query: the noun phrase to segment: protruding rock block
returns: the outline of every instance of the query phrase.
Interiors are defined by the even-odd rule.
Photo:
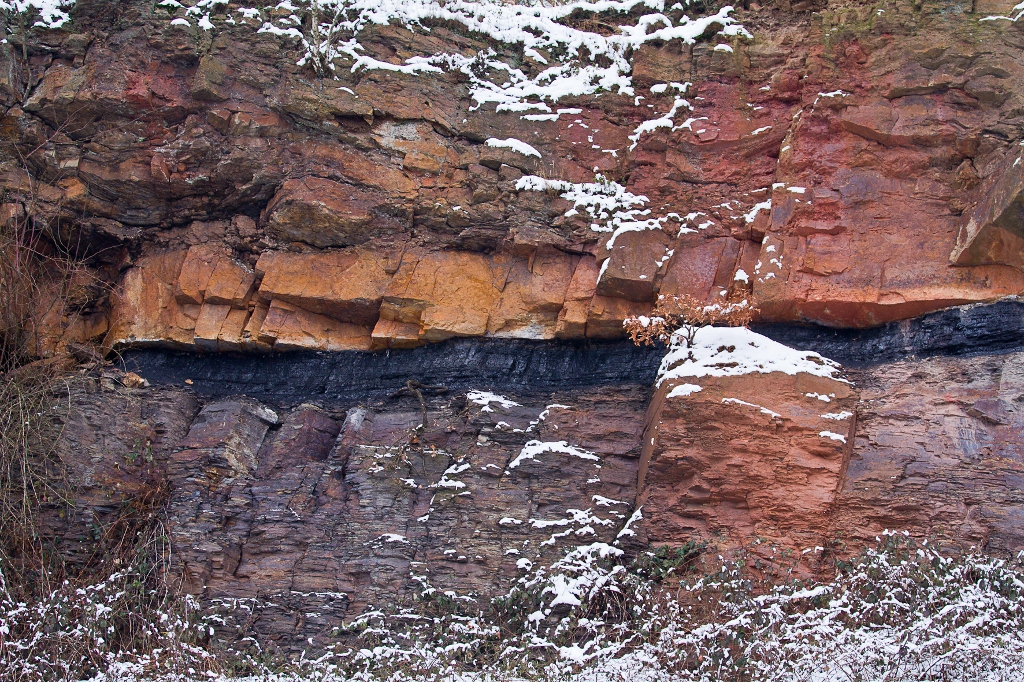
[[[1024,292],[1024,274],[1007,266],[1020,239],[1004,227],[1013,221],[1013,178],[1005,178],[1002,191],[992,191],[987,209],[981,209],[973,225],[956,214],[963,208],[966,189],[977,179],[969,160],[942,172],[928,171],[940,154],[952,159],[977,154],[977,141],[964,133],[964,126],[982,125],[978,113],[958,111],[937,95],[906,95],[893,100],[855,98],[840,91],[820,94],[813,107],[796,120],[785,143],[771,197],[770,225],[752,278],[755,299],[763,318],[778,321],[809,321],[837,327],[869,327],[955,305],[995,299]],[[950,250],[955,262],[971,267],[950,268]],[[875,159],[870,165],[857,161],[863,158]]]
[[[403,262],[387,290],[381,310],[381,317],[392,321],[421,324],[421,338],[426,341],[438,341],[457,336],[483,336],[486,332],[490,311],[494,308],[501,294],[501,284],[496,285],[490,263],[484,255],[464,252],[432,252],[417,258],[412,255]]]
[[[225,249],[219,245],[205,244],[191,247],[187,252],[178,272],[173,279],[176,299],[183,304],[200,304],[204,301],[207,287],[220,259],[225,256]]]
[[[344,350],[369,350],[371,346],[370,328],[363,326],[342,322],[330,317],[314,313],[288,303],[275,300],[270,305],[265,319],[260,329],[260,340],[272,341],[275,349],[284,350],[313,349],[333,351]]]
[[[640,472],[641,497],[645,518],[653,519],[647,530],[651,542],[679,542],[687,538],[718,541],[723,549],[743,547],[759,539],[794,548],[814,547],[822,542],[852,444],[857,398],[854,388],[840,377],[835,367],[816,355],[792,350],[744,329],[706,329],[699,330],[693,351],[696,361],[685,360],[685,347],[667,357],[662,369],[663,379],[649,409]]]
[[[176,299],[174,287],[186,256],[186,251],[162,251],[140,259],[137,265],[126,273],[121,285],[115,293],[110,330],[104,342],[104,346],[111,347],[122,344],[185,347],[193,345],[195,323],[200,313],[200,305],[190,303],[182,304]]]
[[[960,229],[955,246],[949,260],[956,265],[975,265],[998,264],[1008,265],[1024,271],[1024,151],[1017,148],[1009,155],[999,170],[984,188],[982,200]]]
[[[267,207],[264,219],[269,230],[281,240],[302,242],[320,248],[359,245],[376,236],[399,234],[408,227],[408,217],[402,217],[393,197],[379,191],[372,191],[322,178],[310,177],[304,179],[286,181]]]
[[[390,282],[400,254],[394,254],[347,250],[318,253],[300,254],[281,252],[264,252],[256,263],[256,271],[262,275],[258,296],[265,301],[276,300],[299,306],[309,311],[330,316],[341,321],[370,326],[376,321],[383,296]]]
[[[616,235],[609,242],[607,260],[603,262],[600,278],[597,287],[597,295],[626,299],[637,302],[649,302],[654,299],[655,281],[659,270],[665,263],[671,243],[670,236],[660,229],[624,232]]]

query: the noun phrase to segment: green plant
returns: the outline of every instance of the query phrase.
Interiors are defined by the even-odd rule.
[[[707,550],[707,543],[691,540],[678,547],[674,548],[668,545],[661,545],[640,553],[635,560],[636,569],[642,575],[649,579],[656,581],[661,581],[673,574],[679,574],[693,567],[698,558]]]

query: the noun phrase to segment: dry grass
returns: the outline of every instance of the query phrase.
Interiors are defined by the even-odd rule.
[[[40,251],[41,237],[31,232],[28,219],[12,219],[0,229],[0,288],[5,292],[0,301],[0,565],[8,574],[18,577],[17,586],[24,591],[51,588],[51,558],[40,535],[39,514],[44,507],[67,502],[66,475],[55,448],[59,432],[58,421],[67,409],[69,393],[62,376],[67,370],[69,362],[62,358],[39,359],[35,346],[38,335],[34,333],[34,307],[48,287],[48,259]]]
[[[146,651],[159,648],[167,635],[166,623],[176,623],[175,643],[186,646],[189,606],[167,584],[170,545],[162,519],[167,490],[161,485],[147,486],[103,525],[91,528],[91,548],[74,558],[60,551],[63,533],[77,534],[83,521],[75,508],[75,479],[58,446],[62,427],[69,417],[78,374],[75,361],[67,355],[43,356],[55,345],[40,332],[39,320],[45,315],[63,316],[71,307],[85,268],[50,243],[42,232],[33,230],[28,212],[0,226],[0,363],[0,608],[9,620],[0,629],[0,669],[19,670],[16,680],[76,680],[105,668],[111,657],[123,651]]]

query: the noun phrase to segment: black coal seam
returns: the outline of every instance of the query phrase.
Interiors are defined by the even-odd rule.
[[[469,338],[452,340],[408,350],[371,352],[319,352],[299,351],[264,355],[229,353],[203,354],[157,350],[129,350],[122,355],[125,366],[155,384],[184,385],[187,378],[198,395],[215,396],[243,394],[280,404],[314,400],[338,404],[384,399],[411,380],[430,385],[443,385],[452,392],[476,389],[500,392],[537,394],[591,387],[629,384],[652,385],[664,350],[656,347],[638,348],[628,341],[604,343],[542,342],[522,340]]]
[[[859,330],[776,324],[755,326],[755,331],[794,348],[813,350],[848,367],[868,367],[902,360],[940,356],[961,356],[995,354],[1024,350],[1024,300],[1008,299],[991,304],[979,304],[950,308],[913,319],[889,323],[875,328]]]
[[[372,352],[294,352],[269,354],[197,353],[135,348],[124,353],[124,364],[153,383],[184,385],[187,378],[198,394],[211,397],[243,394],[280,404],[315,400],[335,404],[384,399],[411,380],[448,387],[452,392],[479,389],[524,395],[616,385],[652,385],[664,348],[635,346],[627,341],[593,343],[467,338],[403,350]],[[849,367],[866,367],[899,360],[946,355],[973,355],[1024,350],[1024,302],[1007,300],[995,304],[959,307],[867,330],[842,330],[779,324],[754,327],[757,332],[796,348],[814,350]]]

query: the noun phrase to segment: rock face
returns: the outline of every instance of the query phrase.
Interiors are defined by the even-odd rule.
[[[552,562],[567,548],[599,541],[631,551],[692,541],[707,543],[708,553],[755,558],[762,569],[806,549],[826,548],[816,571],[831,571],[831,558],[853,555],[884,530],[905,531],[951,546],[1006,553],[1024,548],[1020,522],[1024,494],[1019,483],[1024,467],[1020,437],[1023,352],[908,360],[834,374],[780,371],[666,379],[653,393],[648,382],[546,392],[422,389],[424,410],[414,390],[358,402],[338,397],[300,402],[282,387],[282,403],[237,396],[206,398],[173,386],[130,388],[106,377],[76,385],[60,448],[79,482],[74,517],[58,527],[68,556],[90,556],[90,527],[114,519],[127,501],[164,491],[175,563],[186,588],[209,605],[230,604],[229,623],[249,618],[248,604],[262,604],[256,630],[263,644],[298,651],[369,607],[412,602],[427,586],[477,600],[503,594],[526,567]]]
[[[651,404],[639,485],[645,515],[658,522],[647,525],[647,540],[663,545],[682,537],[715,538],[722,548],[743,547],[759,539],[776,546],[806,548],[825,543],[838,489],[846,471],[854,431],[858,392],[847,383],[801,373],[792,376],[775,372],[718,378],[689,394],[695,385],[664,382]]]
[[[412,393],[371,406],[303,405],[274,409],[246,397],[214,400],[199,407],[188,392],[172,388],[127,389],[109,382],[76,392],[74,413],[63,442],[65,456],[82,467],[78,517],[86,528],[95,509],[116,508],[138,491],[130,482],[144,473],[169,491],[168,518],[176,565],[187,589],[206,601],[276,596],[256,629],[267,644],[302,650],[310,636],[318,640],[369,606],[409,602],[427,586],[477,599],[501,594],[531,563],[549,563],[580,542],[615,542],[635,507],[637,465],[649,389],[642,386],[607,387],[601,390],[510,398],[480,391],[430,397],[425,413]],[[129,456],[141,446],[130,437],[137,432],[145,435],[146,459]],[[120,436],[103,437],[113,427]]]
[[[217,28],[200,41],[148,4],[82,0],[74,6],[76,34],[55,31],[32,36],[32,91],[22,98],[20,76],[3,85],[6,135],[40,152],[27,171],[15,157],[0,160],[8,193],[2,214],[13,221],[30,209],[67,243],[85,244],[102,281],[119,292],[79,323],[75,311],[43,321],[71,340],[105,335],[108,346],[152,343],[209,350],[396,348],[464,335],[530,338],[604,338],[621,336],[621,318],[645,311],[658,294],[688,294],[711,301],[740,285],[759,304],[763,321],[810,321],[838,327],[868,327],[953,305],[1022,293],[1019,143],[1024,79],[1018,22],[978,21],[991,9],[900,3],[880,14],[867,4],[824,9],[812,15],[783,7],[734,12],[751,39],[718,37],[640,44],[631,56],[633,94],[582,95],[557,103],[556,113],[535,115],[475,104],[463,73],[451,70],[428,75],[366,65],[418,54],[471,53],[491,47],[481,36],[451,28],[429,34],[398,25],[378,26],[360,39],[370,63],[337,69],[335,80],[317,79],[289,39],[215,12]],[[486,142],[526,138],[530,152]]]
[[[550,247],[540,247],[526,259],[504,251],[489,255],[457,251],[400,250],[381,253],[366,249],[307,253],[264,251],[252,270],[215,247],[200,244],[185,252],[170,250],[144,257],[118,290],[113,313],[114,322],[105,342],[108,347],[139,346],[189,347],[205,350],[286,350],[290,349],[351,350],[405,348],[455,337],[478,336],[537,339],[621,338],[623,318],[650,310],[650,303],[596,295],[598,269],[592,256],[567,254]]]
[[[677,6],[637,27],[639,6],[557,16],[558,31],[584,31],[595,68],[620,68],[600,89],[558,79],[560,49],[501,40],[460,21],[365,22],[358,52],[339,56],[329,79],[318,75],[282,8],[262,7],[271,31],[231,3],[202,3],[212,18],[148,1],[78,0],[69,29],[33,31],[0,57],[4,233],[37,236],[40,257],[74,255],[84,266],[46,286],[28,317],[37,356],[59,355],[85,340],[128,355],[153,386],[129,388],[108,365],[76,385],[59,446],[78,485],[74,517],[49,519],[68,556],[85,561],[91,525],[109,523],[131,499],[166,499],[175,571],[205,604],[241,604],[226,628],[259,598],[275,596],[256,626],[263,641],[297,651],[370,606],[405,603],[431,586],[469,600],[500,596],[527,566],[553,561],[568,547],[601,541],[635,554],[657,544],[706,543],[709,550],[770,565],[777,556],[821,547],[820,572],[889,528],[1001,553],[1023,549],[1021,314],[1015,303],[949,308],[1024,295],[1024,21],[983,20],[1010,10],[1006,1],[820,4],[782,2],[686,18]],[[744,296],[759,309],[757,323],[854,359],[843,368],[743,330],[719,330],[696,346],[668,353],[622,346],[624,318],[648,313],[659,295],[691,296],[707,304]],[[615,35],[630,47],[601,53]]]
[[[912,530],[948,545],[1008,550],[1024,544],[1021,520],[1023,496],[1021,483],[1022,447],[1018,429],[1024,416],[1022,390],[1022,354],[1012,353],[998,356],[938,359],[927,362],[901,362],[851,373],[861,393],[855,441],[846,476],[838,495],[832,532],[852,544],[868,541],[884,529]]]

